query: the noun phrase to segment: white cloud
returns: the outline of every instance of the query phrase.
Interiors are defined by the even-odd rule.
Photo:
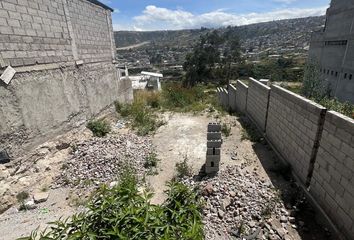
[[[290,4],[297,1],[298,0],[273,0],[273,2],[281,3],[286,4]]]
[[[221,9],[206,13],[197,15],[187,11],[180,9],[173,10],[149,5],[145,9],[141,15],[134,17],[134,25],[127,28],[131,30],[138,29],[145,30],[188,29],[204,27],[223,27],[231,25],[236,26],[244,25],[269,21],[304,17],[324,15],[326,10],[327,6],[315,8],[302,9],[298,8],[290,8],[275,10],[270,12],[260,13],[236,14],[226,12],[225,9]],[[279,1],[293,1],[291,0],[276,0]]]
[[[112,13],[116,14],[120,13],[120,10],[118,8],[114,8],[114,12]]]

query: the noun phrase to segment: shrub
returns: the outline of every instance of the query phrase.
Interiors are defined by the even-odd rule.
[[[177,176],[178,178],[182,178],[188,176],[192,176],[193,172],[192,169],[193,168],[189,165],[187,156],[185,156],[183,161],[178,163],[176,163],[176,168]]]
[[[349,117],[354,118],[354,105],[348,102],[343,103],[339,101],[336,99],[332,99],[325,97],[326,98],[318,99],[317,102],[325,107],[330,110],[336,111],[340,113]],[[315,99],[314,99],[315,101],[317,100]]]
[[[221,130],[225,137],[229,137],[231,134],[231,127],[228,125],[224,123],[222,126]]]
[[[144,166],[147,169],[149,169],[148,174],[149,175],[157,175],[158,173],[157,168],[159,160],[160,161],[155,153],[152,153],[145,159]]]
[[[90,121],[87,125],[87,128],[91,130],[94,135],[95,136],[99,137],[103,137],[107,135],[111,130],[109,123],[103,120],[92,120],[94,121]]]
[[[201,210],[201,205],[199,200],[193,191],[181,183],[173,182],[168,184],[169,190],[166,192],[168,197],[165,203],[161,205],[154,205],[149,202],[153,194],[147,192],[140,194],[138,190],[137,180],[134,174],[127,172],[120,178],[120,183],[111,189],[103,185],[91,199],[88,205],[88,211],[77,214],[66,220],[59,220],[52,224],[48,230],[39,234],[35,231],[29,236],[21,240],[33,240],[37,238],[50,240],[59,239],[88,239],[129,239],[133,240],[148,239],[164,239],[199,240],[203,239],[203,230]]]

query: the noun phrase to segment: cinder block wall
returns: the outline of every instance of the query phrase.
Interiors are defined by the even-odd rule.
[[[233,112],[236,112],[236,87],[235,87],[231,84],[229,84],[228,87],[228,96],[229,110]]]
[[[267,86],[254,79],[251,78],[249,82],[249,86],[247,100],[247,113],[248,115],[254,122],[260,130],[261,132],[265,132],[267,117],[269,99],[270,91],[270,87]]]
[[[229,108],[229,101],[228,92],[225,88],[221,88],[221,95],[222,101],[222,105],[225,110],[228,110]]]
[[[322,136],[312,178],[310,192],[322,208],[330,217],[334,223],[338,226],[339,230],[349,237],[348,239],[354,239],[354,120],[332,111],[329,111],[326,115]]]
[[[246,113],[247,104],[248,86],[240,81],[239,79],[236,84],[236,107],[237,111],[241,112],[242,113]]]
[[[9,64],[18,71],[8,86],[0,83],[0,147],[9,150],[11,156],[16,157],[29,150],[40,143],[93,117],[109,106],[116,100],[124,102],[132,100],[132,87],[129,79],[120,79],[114,62],[115,56],[115,47],[110,9],[84,0],[2,0],[0,4],[0,74]],[[83,65],[75,66],[83,60]]]
[[[326,109],[319,105],[309,100],[280,87],[273,85],[271,90],[266,131],[266,137],[273,147],[291,166],[293,171],[299,178],[302,183],[308,186],[309,176],[314,163],[321,131],[324,116]]]

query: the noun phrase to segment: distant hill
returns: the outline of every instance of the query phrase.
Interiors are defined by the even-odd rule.
[[[261,38],[272,39],[275,41],[281,41],[280,43],[293,40],[291,39],[299,39],[302,41],[309,41],[311,32],[314,31],[319,30],[325,22],[325,16],[318,17],[313,17],[275,21],[242,26],[236,27],[232,27],[237,33],[241,40],[247,40]],[[188,47],[194,44],[201,34],[203,34],[214,29],[209,29],[201,28],[203,29],[168,31],[150,31],[146,32],[128,31],[116,31],[114,34],[117,48],[121,48],[146,42],[157,45],[169,46]],[[225,28],[216,29],[221,32],[225,31]]]

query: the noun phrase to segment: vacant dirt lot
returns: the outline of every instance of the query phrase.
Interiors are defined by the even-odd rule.
[[[152,137],[152,142],[156,150],[157,156],[160,161],[158,167],[158,174],[154,176],[147,176],[147,180],[155,193],[153,202],[157,204],[162,203],[166,197],[164,193],[166,182],[170,181],[176,174],[175,165],[187,158],[192,167],[195,174],[199,172],[205,161],[206,147],[206,132],[208,123],[216,121],[228,124],[231,128],[231,135],[224,138],[222,149],[222,160],[221,169],[225,170],[230,166],[240,166],[245,174],[252,174],[265,182],[269,181],[283,193],[282,204],[291,208],[294,200],[294,183],[282,176],[281,171],[277,171],[277,159],[267,145],[260,143],[253,143],[248,140],[241,140],[244,131],[239,120],[233,116],[226,115],[220,117],[216,114],[205,113],[196,115],[177,113],[164,113],[163,116],[166,121],[166,125],[160,127]],[[16,194],[22,190],[32,194],[37,191],[47,191],[49,197],[47,201],[37,205],[37,209],[26,211],[17,212],[18,203],[0,216],[0,240],[8,240],[27,235],[39,225],[42,230],[46,223],[62,216],[66,217],[85,208],[79,206],[85,202],[85,193],[62,187],[53,189],[53,180],[62,170],[62,166],[69,159],[71,148],[60,149],[56,146],[63,142],[73,146],[79,141],[92,138],[91,133],[83,127],[58,138],[54,141],[45,144],[22,160],[22,164],[20,168],[14,163],[3,168],[0,177],[0,190],[3,206],[9,206],[14,203]],[[297,222],[301,223],[301,231],[295,226],[288,225],[286,239],[328,239],[324,232],[313,220],[313,214],[310,210],[297,215]],[[114,129],[112,136],[117,136],[122,133],[128,134],[132,131],[128,128],[115,128],[117,120],[116,116],[109,116],[110,120]],[[281,228],[280,220],[276,219]]]

